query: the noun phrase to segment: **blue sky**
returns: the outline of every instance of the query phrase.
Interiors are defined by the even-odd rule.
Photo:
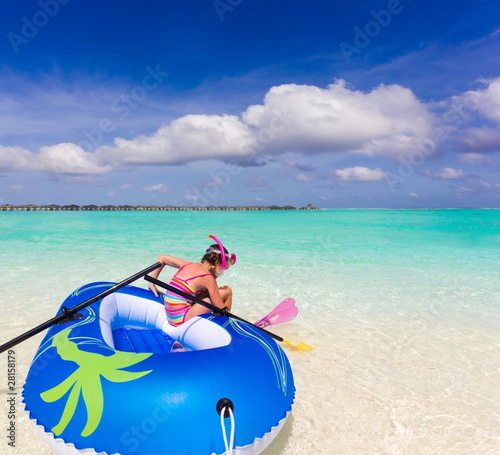
[[[43,0],[16,2],[1,0],[0,69],[0,204],[246,205],[314,205],[327,208],[360,207],[500,207],[500,4],[491,1],[433,0],[332,1],[188,0],[173,2],[150,0]]]

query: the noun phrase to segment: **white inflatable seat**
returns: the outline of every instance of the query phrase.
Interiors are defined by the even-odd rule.
[[[119,339],[127,343],[123,338],[124,336],[128,338],[132,352],[170,352],[170,338],[177,341],[190,350],[206,350],[229,345],[231,341],[231,335],[221,326],[201,317],[196,317],[175,328],[169,324],[166,316],[164,306],[155,301],[132,295],[116,292],[102,299],[99,315],[102,333],[105,342],[111,347],[116,349],[115,340]],[[157,335],[165,336],[165,349],[157,344],[162,342]],[[118,343],[121,351],[126,346]]]

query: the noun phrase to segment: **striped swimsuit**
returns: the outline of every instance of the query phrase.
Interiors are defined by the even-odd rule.
[[[186,314],[194,303],[171,291],[167,291],[163,296],[167,318],[170,325],[175,326],[179,326],[185,322]],[[187,282],[193,279],[204,276],[210,275],[210,273],[203,274],[191,277],[185,280],[177,277],[177,274],[181,271],[184,266],[182,266],[170,281],[170,285],[196,297],[197,291]]]

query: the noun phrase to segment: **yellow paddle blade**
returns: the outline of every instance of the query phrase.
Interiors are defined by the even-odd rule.
[[[283,343],[284,342],[294,348],[304,351],[312,351],[314,348],[302,342],[301,342],[296,345],[287,340],[283,339]]]

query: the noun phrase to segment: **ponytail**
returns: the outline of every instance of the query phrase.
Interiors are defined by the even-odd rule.
[[[215,266],[217,262],[222,263],[222,259],[219,246],[216,244],[212,244],[206,251],[205,255],[202,257],[201,262],[207,262],[213,266],[215,267]],[[224,251],[227,255],[228,253],[225,247],[224,246]]]

